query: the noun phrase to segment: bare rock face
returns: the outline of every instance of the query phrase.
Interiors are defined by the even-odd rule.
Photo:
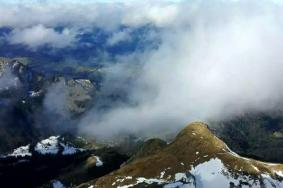
[[[0,151],[5,152],[5,151],[33,141],[34,139],[39,137],[41,134],[48,135],[48,131],[56,130],[57,131],[65,130],[62,125],[67,126],[71,120],[76,119],[77,116],[81,115],[89,109],[93,103],[96,92],[96,88],[94,83],[87,79],[79,79],[73,78],[67,75],[63,77],[55,75],[47,75],[37,72],[28,64],[28,60],[21,58],[10,59],[0,57],[0,103],[1,107],[0,112],[0,116],[3,121],[0,122]],[[62,118],[62,114],[67,114],[67,118]],[[16,138],[12,140],[10,138],[12,134]],[[56,124],[54,122],[54,118],[57,119]],[[71,129],[75,129],[74,125]]]
[[[14,59],[0,58],[0,103],[1,107],[0,112],[0,116],[2,121],[0,123],[0,151],[5,151],[9,149],[14,148],[27,142],[31,142],[38,135],[38,131],[32,126],[32,113],[36,106],[38,106],[38,101],[32,101],[28,102],[30,95],[29,91],[39,91],[42,86],[43,80],[41,75],[37,74],[29,69],[25,64],[24,59]]]
[[[95,94],[95,87],[93,83],[89,80],[85,79],[77,79],[73,80],[70,80],[66,81],[66,85],[68,89],[68,94],[67,101],[68,109],[73,113],[80,114],[86,111]]]
[[[161,187],[168,188],[191,187],[209,188],[230,187],[277,187],[279,188],[283,186],[283,164],[273,164],[242,157],[231,151],[227,145],[223,141],[219,139],[211,132],[206,124],[200,122],[196,122],[189,125],[178,134],[174,141],[163,148],[152,153],[145,155],[139,154],[140,157],[136,157],[133,161],[123,166],[118,170],[94,181],[83,185],[104,188],[109,188],[113,187],[117,188],[134,187]]]
[[[95,95],[96,88],[94,84],[90,80],[86,79],[76,79],[61,77],[46,77],[40,74],[29,69],[24,60],[20,58],[16,59],[0,58],[0,79],[3,81],[0,81],[0,92],[2,90],[17,89],[17,92],[13,92],[19,94],[24,98],[35,98],[44,97],[50,90],[50,86],[59,82],[63,82],[64,88],[65,89],[61,88],[66,92],[66,101],[65,99],[66,107],[70,113],[77,115],[82,113],[86,111],[88,106]]]
[[[95,97],[96,89],[94,85],[90,80],[74,79],[59,77],[49,84],[46,88],[44,100],[44,106],[47,110],[63,117],[67,116],[71,118],[81,115],[89,109],[93,103],[93,98]]]
[[[27,91],[34,91],[39,90],[43,87],[44,83],[44,76],[40,74],[33,71],[27,67],[27,60],[23,58],[7,59],[9,58],[0,58],[0,81],[0,85],[2,85],[2,90],[4,89],[8,90],[9,88],[16,89],[20,89],[20,88],[26,92],[27,94]],[[4,82],[6,84],[3,89]]]

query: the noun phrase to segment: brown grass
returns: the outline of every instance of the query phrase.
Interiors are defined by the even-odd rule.
[[[144,155],[139,152],[139,157],[122,167],[116,171],[98,179],[95,183],[95,187],[104,188],[108,188],[131,184],[136,182],[135,178],[139,177],[152,178],[160,178],[160,174],[162,171],[166,171],[165,175],[162,179],[173,180],[174,178],[174,174],[181,172],[186,172],[190,171],[192,167],[216,157],[220,159],[226,167],[229,170],[236,173],[244,173],[256,177],[262,173],[266,173],[275,178],[276,178],[274,171],[277,170],[283,170],[283,165],[272,165],[251,159],[243,158],[231,152],[224,142],[219,139],[211,132],[206,124],[200,122],[196,122],[189,125],[178,134],[172,143],[163,148],[158,148],[157,151],[149,155],[148,154]],[[116,182],[117,178],[130,176],[134,178],[122,181],[124,182]],[[152,146],[150,149],[155,150]],[[115,185],[111,184],[116,181]]]

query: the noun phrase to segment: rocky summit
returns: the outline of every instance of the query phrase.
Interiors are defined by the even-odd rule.
[[[143,187],[183,188],[194,187],[200,188],[207,187],[213,188],[226,187],[234,188],[247,187],[279,188],[283,186],[283,164],[275,164],[259,161],[249,158],[242,157],[230,150],[228,146],[211,132],[206,124],[200,122],[196,122],[189,125],[178,134],[172,143],[162,147],[154,142],[149,142],[146,147],[150,148],[150,145],[156,145],[156,150],[152,149],[148,152],[143,150],[145,155],[140,154],[130,162],[124,165],[119,169],[105,176],[81,185],[79,187],[116,188]]]

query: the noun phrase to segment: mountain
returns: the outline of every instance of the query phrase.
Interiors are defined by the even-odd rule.
[[[99,84],[96,79],[91,78],[98,76],[99,69],[86,69],[80,66],[73,67],[72,71],[65,67],[57,67],[62,73],[48,71],[44,74],[36,70],[43,65],[32,62],[27,58],[0,58],[0,102],[1,106],[0,113],[0,150],[1,154],[9,152],[8,157],[0,160],[0,174],[3,179],[12,174],[17,174],[26,185],[35,186],[45,184],[47,188],[53,178],[58,179],[54,183],[62,183],[67,186],[72,185],[81,185],[78,187],[88,187],[92,186],[102,188],[118,187],[122,188],[129,187],[213,187],[282,187],[283,173],[282,165],[261,162],[253,159],[276,162],[282,162],[282,132],[283,118],[280,111],[271,115],[261,114],[254,114],[248,115],[228,121],[218,122],[211,122],[212,131],[205,123],[193,123],[178,134],[174,141],[169,144],[159,139],[151,139],[147,141],[137,139],[137,135],[131,136],[123,142],[117,143],[116,147],[110,149],[106,147],[99,150],[91,148],[77,154],[78,147],[69,147],[55,140],[61,137],[50,137],[50,139],[42,140],[52,135],[62,135],[75,133],[76,126],[81,116],[99,102]],[[38,148],[43,145],[47,142],[47,156],[40,154]],[[32,175],[37,173],[39,168],[43,175],[38,175],[38,181],[32,184]],[[100,156],[104,163],[103,167],[98,167],[94,164],[98,161],[96,155]],[[255,159],[242,157],[231,151],[225,143],[238,153]],[[65,152],[73,152],[74,155],[61,155]],[[56,151],[56,155],[48,155]],[[52,146],[55,141],[58,146]],[[40,146],[40,140],[44,141]]]
[[[231,151],[225,143],[218,138],[223,139],[234,150],[246,156],[254,156],[259,159],[282,162],[281,155],[283,117],[279,115],[250,115],[224,122],[214,122],[220,125],[213,131],[219,138],[214,135],[205,123],[193,123],[179,133],[173,142],[169,144],[159,139],[151,139],[145,142],[141,148],[133,155],[131,151],[125,156],[119,154],[121,149],[115,148],[110,151],[106,148],[99,151],[95,150],[87,150],[81,153],[75,153],[80,150],[75,147],[69,147],[56,141],[59,137],[54,137],[44,140],[42,144],[36,144],[41,139],[56,134],[64,134],[64,125],[68,131],[76,128],[76,119],[87,111],[95,101],[98,88],[96,81],[87,77],[73,76],[76,71],[66,72],[62,71],[62,75],[48,73],[44,74],[38,72],[28,58],[0,58],[0,101],[1,105],[0,116],[3,121],[0,124],[0,152],[5,152],[13,150],[6,158],[1,159],[1,166],[0,171],[5,174],[1,177],[4,181],[8,175],[20,172],[19,176],[26,185],[35,186],[44,183],[48,183],[52,178],[56,178],[66,185],[82,184],[78,187],[93,187],[106,188],[117,187],[121,188],[130,187],[163,187],[167,188],[182,187],[242,187],[246,186],[255,187],[283,187],[283,165],[266,163],[248,158],[242,157]],[[31,185],[32,175],[22,176],[21,172],[30,172],[26,174],[34,174],[39,170],[47,176],[41,176]],[[103,168],[95,165],[99,160],[95,157],[97,153],[101,155],[104,162]],[[49,157],[41,156],[39,151],[40,146],[44,146]],[[135,148],[140,144],[130,141],[130,148]],[[73,152],[74,155],[61,155],[65,152]],[[50,153],[57,151],[56,155],[50,157]],[[127,145],[121,145],[122,150],[127,148]],[[57,109],[65,114],[57,114]],[[59,146],[53,147],[54,141]],[[21,160],[29,160],[22,164]],[[81,67],[76,68],[80,73]],[[88,73],[96,74],[96,71]],[[39,123],[42,127],[36,127]],[[119,165],[124,162],[120,169]]]
[[[96,92],[96,85],[93,81],[88,79],[74,78],[66,73],[62,72],[63,75],[51,74],[43,74],[36,71],[30,64],[32,64],[28,58],[6,58],[0,57],[0,116],[1,120],[0,125],[0,152],[3,153],[20,146],[28,144],[38,139],[56,134],[60,134],[66,130],[72,130],[76,128],[71,123],[75,117],[82,115],[91,105]],[[56,117],[56,122],[53,121]]]
[[[283,163],[283,147],[282,149],[283,141],[283,119],[282,112],[278,111],[269,111],[271,112],[259,113],[250,113],[241,115],[233,118],[220,121],[216,122],[211,122],[210,125],[215,129],[214,133],[226,143],[230,146],[232,150],[240,154],[261,160]]]
[[[0,155],[0,187],[10,187],[8,188],[19,187],[25,188],[40,187],[45,188],[52,187],[52,184],[57,184],[62,182],[67,186],[75,185],[96,178],[100,177],[118,168],[128,157],[117,152],[112,148],[98,148],[94,143],[90,143],[81,138],[77,138],[58,136],[51,136],[51,137],[17,148],[4,155]],[[13,178],[18,181],[11,181],[11,177]]]
[[[157,145],[156,150],[152,149],[144,155],[140,153],[134,159],[117,170],[105,176],[81,185],[80,187],[118,188],[141,187],[153,187],[176,188],[184,187],[211,188],[228,187],[232,188],[249,187],[260,187],[264,188],[269,187],[278,188],[283,187],[283,164],[277,164],[267,163],[248,158],[242,157],[230,150],[226,144],[212,133],[206,124],[198,122],[189,125],[178,134],[172,143],[162,147],[154,142],[148,142],[149,146],[143,146],[151,149],[151,144]]]

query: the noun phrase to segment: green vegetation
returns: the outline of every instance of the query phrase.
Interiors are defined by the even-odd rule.
[[[282,149],[283,141],[282,133],[283,127],[283,116],[280,115],[280,113],[274,113],[272,114],[247,114],[233,119],[220,122],[213,122],[211,127],[215,127],[215,133],[229,145],[234,151],[243,155],[248,156],[262,160],[272,162],[283,162],[283,147]]]

